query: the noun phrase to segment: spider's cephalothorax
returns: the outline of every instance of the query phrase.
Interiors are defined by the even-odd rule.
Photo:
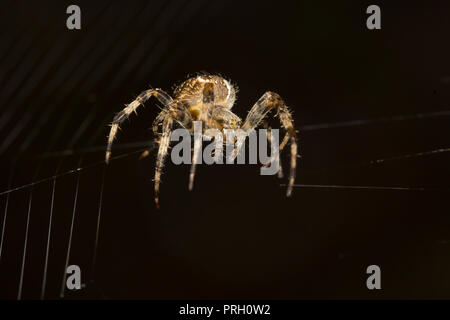
[[[155,174],[155,205],[159,207],[159,187],[161,174],[165,156],[167,155],[174,121],[191,132],[193,132],[193,121],[202,121],[204,129],[217,129],[221,131],[225,129],[241,129],[247,132],[257,127],[271,110],[275,111],[286,133],[280,145],[280,153],[290,140],[291,153],[290,172],[287,193],[290,197],[295,177],[297,154],[296,134],[291,113],[279,95],[272,92],[267,92],[257,101],[248,114],[244,122],[235,114],[231,110],[236,98],[236,88],[228,81],[218,75],[201,75],[187,80],[175,89],[173,98],[161,89],[150,89],[143,92],[132,102],[116,115],[111,126],[106,153],[106,160],[108,164],[111,153],[111,147],[120,125],[132,112],[136,112],[137,108],[152,96],[158,99],[165,106],[156,118],[153,124],[153,131],[159,145],[157,156]],[[197,157],[194,156],[189,178],[189,189],[192,190],[195,173],[196,161]],[[283,173],[280,165],[279,176]],[[239,149],[238,145],[235,150]],[[234,153],[234,157],[238,154]]]

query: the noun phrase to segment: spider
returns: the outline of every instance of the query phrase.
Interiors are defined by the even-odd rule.
[[[174,89],[174,98],[161,89],[150,89],[143,92],[132,102],[114,117],[108,138],[105,160],[108,164],[111,154],[111,148],[120,125],[126,119],[150,98],[155,97],[163,106],[162,110],[155,119],[152,127],[155,137],[155,142],[160,145],[157,155],[154,180],[155,202],[156,207],[159,208],[159,187],[164,160],[168,152],[174,121],[188,130],[193,134],[193,121],[201,121],[204,129],[218,129],[221,133],[225,129],[239,129],[248,132],[264,122],[262,121],[270,111],[275,110],[280,122],[286,133],[279,147],[280,153],[290,140],[291,155],[289,179],[286,196],[291,195],[295,177],[297,154],[297,139],[291,112],[279,95],[273,92],[266,92],[254,105],[243,122],[240,118],[231,111],[236,99],[237,88],[219,75],[200,75],[190,78]],[[193,190],[196,162],[197,157],[193,156],[189,177],[189,190]],[[281,167],[279,167],[279,177],[282,177]]]

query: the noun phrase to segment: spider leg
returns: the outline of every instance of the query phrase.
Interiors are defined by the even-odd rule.
[[[163,122],[162,129],[163,130],[161,136],[159,140],[159,146],[156,163],[154,182],[155,194],[155,204],[158,209],[159,207],[159,189],[162,171],[162,169],[164,164],[164,160],[168,152],[172,131],[172,127],[173,119],[171,114],[167,114]]]
[[[108,138],[108,142],[107,147],[105,158],[106,163],[109,163],[111,152],[112,144],[114,140],[121,123],[127,119],[131,113],[136,112],[137,108],[142,105],[151,97],[155,97],[167,108],[173,100],[167,93],[160,89],[150,89],[141,93],[138,97],[115,116],[113,120]]]
[[[155,119],[153,123],[152,130],[154,134],[155,137],[159,137],[161,135],[158,133],[159,125],[163,123],[164,120],[168,113],[166,109],[162,110]],[[149,156],[151,151],[153,150],[154,146],[152,146],[142,152],[139,157],[139,160],[141,160]]]
[[[202,94],[202,100],[203,106],[207,106],[207,109],[210,110],[210,114],[207,115],[206,123],[210,123],[211,120],[220,117],[216,114],[214,118],[214,113],[218,113],[216,112],[222,107],[214,107],[215,96],[214,93],[214,87],[212,83],[205,83]],[[193,190],[195,174],[196,172],[196,166],[198,162],[198,159],[202,151],[200,145],[201,147],[201,140],[203,137],[203,135],[197,136],[194,135],[194,148],[192,162],[190,170],[189,179],[189,183],[188,187],[189,191]],[[202,130],[201,126],[199,129]]]
[[[279,147],[279,153],[280,155],[282,151],[289,141],[289,133],[287,133],[284,137],[282,142]],[[265,167],[269,167],[271,164],[276,158],[277,157],[273,157],[263,166]],[[279,175],[280,179],[283,175],[281,171],[281,175],[280,177],[280,172]],[[280,168],[281,166],[281,161],[279,164]],[[269,132],[268,130],[268,134],[269,136]]]
[[[279,161],[278,166],[278,178],[283,178],[283,171],[281,161]],[[268,141],[272,146],[272,140],[271,129],[269,126],[267,129],[267,137]],[[264,166],[269,166],[271,162],[273,162],[275,159],[275,157],[271,157],[273,158]],[[282,149],[280,145],[280,151],[277,156],[279,157],[279,155]],[[284,136],[287,137],[287,136],[288,135]]]
[[[202,126],[197,123],[195,123],[194,126],[194,146],[192,162],[190,170],[189,179],[189,185],[188,187],[189,191],[193,191],[194,180],[196,171],[196,167],[197,163],[202,151],[201,145],[202,141],[201,140],[203,139]],[[200,131],[200,134],[197,134],[198,131]]]
[[[271,132],[271,128],[265,120],[263,120],[259,123],[267,130],[267,139],[271,147],[273,139]],[[281,152],[282,148],[284,148],[285,147],[280,145],[279,148],[279,153],[275,156],[274,156],[263,166],[265,167],[269,167],[274,160],[278,157],[279,159],[279,155]],[[283,173],[282,164],[280,160],[278,163],[278,178],[283,178]],[[285,136],[285,140],[288,136],[288,135],[287,133]]]
[[[194,152],[192,162],[190,169],[189,180],[189,191],[192,191],[193,189],[195,175],[196,171],[197,159],[200,153],[200,148],[195,148],[194,146]]]
[[[280,152],[290,140],[291,151],[290,168],[288,186],[286,195],[289,197],[291,195],[295,177],[297,158],[297,138],[291,113],[289,109],[278,94],[271,92],[266,92],[255,104],[250,111],[242,127],[243,131],[247,131],[256,128],[269,112],[275,109],[278,113],[276,115],[279,119],[283,128],[288,132],[280,145]],[[240,146],[237,146],[236,150],[238,151]]]

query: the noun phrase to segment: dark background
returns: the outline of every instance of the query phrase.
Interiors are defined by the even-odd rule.
[[[256,1],[77,1],[82,13],[82,30],[69,32],[66,27],[68,1],[2,1],[0,12],[0,117],[1,191],[19,186],[76,168],[96,164],[81,171],[75,210],[77,172],[56,178],[46,299],[58,299],[70,235],[71,217],[75,213],[69,263],[81,266],[84,288],[77,292],[66,292],[66,298],[83,299],[119,298],[160,299],[246,299],[450,298],[450,278],[449,153],[438,153],[370,164],[371,161],[449,147],[449,113],[403,120],[397,116],[448,111],[450,99],[450,25],[448,1],[413,2],[409,1]],[[424,187],[423,191],[401,190],[314,188],[295,188],[292,198],[285,198],[285,180],[259,175],[258,165],[222,166],[199,166],[194,192],[187,191],[189,166],[166,165],[161,188],[161,210],[155,210],[153,199],[154,156],[138,162],[136,154],[113,161],[106,171],[95,275],[92,266],[106,138],[113,115],[150,85],[168,90],[199,70],[222,74],[240,87],[234,111],[243,118],[256,100],[268,89],[279,93],[293,110],[299,138],[298,184],[392,187]],[[0,196],[2,209],[9,200],[0,268],[0,298],[16,300],[22,266],[24,265],[22,299],[39,299],[41,291],[53,182],[48,181]],[[158,111],[152,100],[123,126],[116,144],[151,141],[151,123]],[[382,290],[370,291],[366,288],[366,267],[373,264],[381,266]],[[378,3],[382,13],[382,30],[366,29],[366,7]],[[377,118],[388,120],[322,129],[308,125]],[[25,261],[23,253],[30,194],[32,198]],[[115,149],[114,156],[140,149]],[[287,169],[288,152],[284,154],[284,165]]]

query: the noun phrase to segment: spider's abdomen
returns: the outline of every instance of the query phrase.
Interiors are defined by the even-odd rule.
[[[201,113],[205,112],[208,108],[215,105],[219,105],[229,109],[233,106],[236,98],[236,89],[226,80],[220,76],[212,75],[204,75],[191,78],[182,83],[175,91],[175,98],[184,104],[189,108],[192,109],[194,114],[199,112]]]

